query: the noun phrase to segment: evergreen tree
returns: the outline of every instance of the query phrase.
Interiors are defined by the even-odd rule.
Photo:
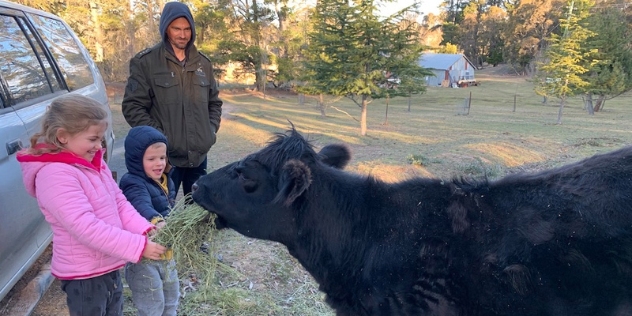
[[[586,61],[591,64],[588,71],[583,76],[590,84],[586,90],[585,103],[587,111],[591,114],[601,109],[606,99],[610,99],[632,89],[632,52],[629,45],[632,40],[632,30],[626,20],[625,14],[619,9],[614,7],[604,6],[589,17],[586,22],[587,27],[599,35],[591,37],[583,47],[597,51],[593,56],[594,60]],[[593,95],[599,96],[593,107]]]
[[[546,53],[548,60],[540,66],[536,89],[539,94],[554,96],[560,99],[560,104],[558,113],[557,124],[561,124],[563,110],[567,97],[583,93],[590,83],[582,75],[590,70],[586,62],[591,59],[591,55],[596,53],[595,49],[587,50],[582,48],[586,40],[595,34],[581,24],[589,14],[589,10],[595,3],[591,0],[568,0],[567,4],[568,16],[561,20],[561,26],[564,31],[562,36],[555,34],[548,40],[552,43]]]
[[[391,96],[421,92],[425,89],[421,81],[406,80],[409,78],[422,78],[425,73],[418,63],[422,51],[417,37],[418,29],[411,23],[402,23],[404,14],[412,8],[407,8],[383,20],[378,19],[374,0],[360,0],[353,2],[330,0],[321,0],[316,7],[316,23],[311,34],[305,69],[309,86],[316,92],[348,97],[358,105],[361,111],[360,122],[360,135],[366,135],[368,105],[372,100]],[[403,77],[408,91],[398,90],[396,76]]]

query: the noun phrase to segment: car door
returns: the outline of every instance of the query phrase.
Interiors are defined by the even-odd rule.
[[[0,229],[0,294],[1,299],[21,277],[46,248],[50,242],[52,235],[50,228],[39,209],[36,199],[27,193],[23,184],[21,170],[16,158],[17,151],[29,145],[30,134],[25,126],[23,115],[31,120],[40,119],[51,99],[65,92],[57,91],[54,74],[47,73],[46,66],[50,67],[50,62],[41,56],[41,47],[34,39],[32,33],[25,25],[25,18],[20,11],[0,7],[0,81]]]
[[[50,72],[50,77],[57,76],[58,86],[67,91],[89,97],[100,103],[108,112],[108,126],[105,134],[104,147],[106,151],[104,156],[107,162],[112,153],[114,140],[111,114],[105,84],[98,68],[81,42],[67,24],[58,17],[30,12],[26,13],[28,20],[37,30],[37,38],[49,50],[45,52],[50,59],[54,61],[55,66]],[[19,115],[24,119],[28,131],[40,128],[32,125],[33,120],[26,116],[29,112],[22,114],[20,111]],[[52,86],[54,92],[57,86]],[[52,79],[52,84],[57,84]]]

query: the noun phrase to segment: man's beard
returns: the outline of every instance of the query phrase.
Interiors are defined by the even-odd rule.
[[[180,44],[179,42],[175,41],[170,41],[171,44],[175,47],[179,49],[186,49],[186,47],[188,43],[187,41],[185,44]]]

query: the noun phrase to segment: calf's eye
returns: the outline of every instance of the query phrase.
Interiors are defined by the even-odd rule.
[[[257,182],[254,180],[246,178],[243,174],[239,174],[239,179],[243,188],[246,193],[251,193],[255,191],[257,187]]]

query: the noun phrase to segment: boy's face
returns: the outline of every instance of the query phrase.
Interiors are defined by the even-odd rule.
[[[143,167],[145,172],[147,176],[155,180],[159,181],[166,167],[167,161],[167,148],[166,144],[162,143],[156,143],[149,146],[146,150],[143,157]]]

